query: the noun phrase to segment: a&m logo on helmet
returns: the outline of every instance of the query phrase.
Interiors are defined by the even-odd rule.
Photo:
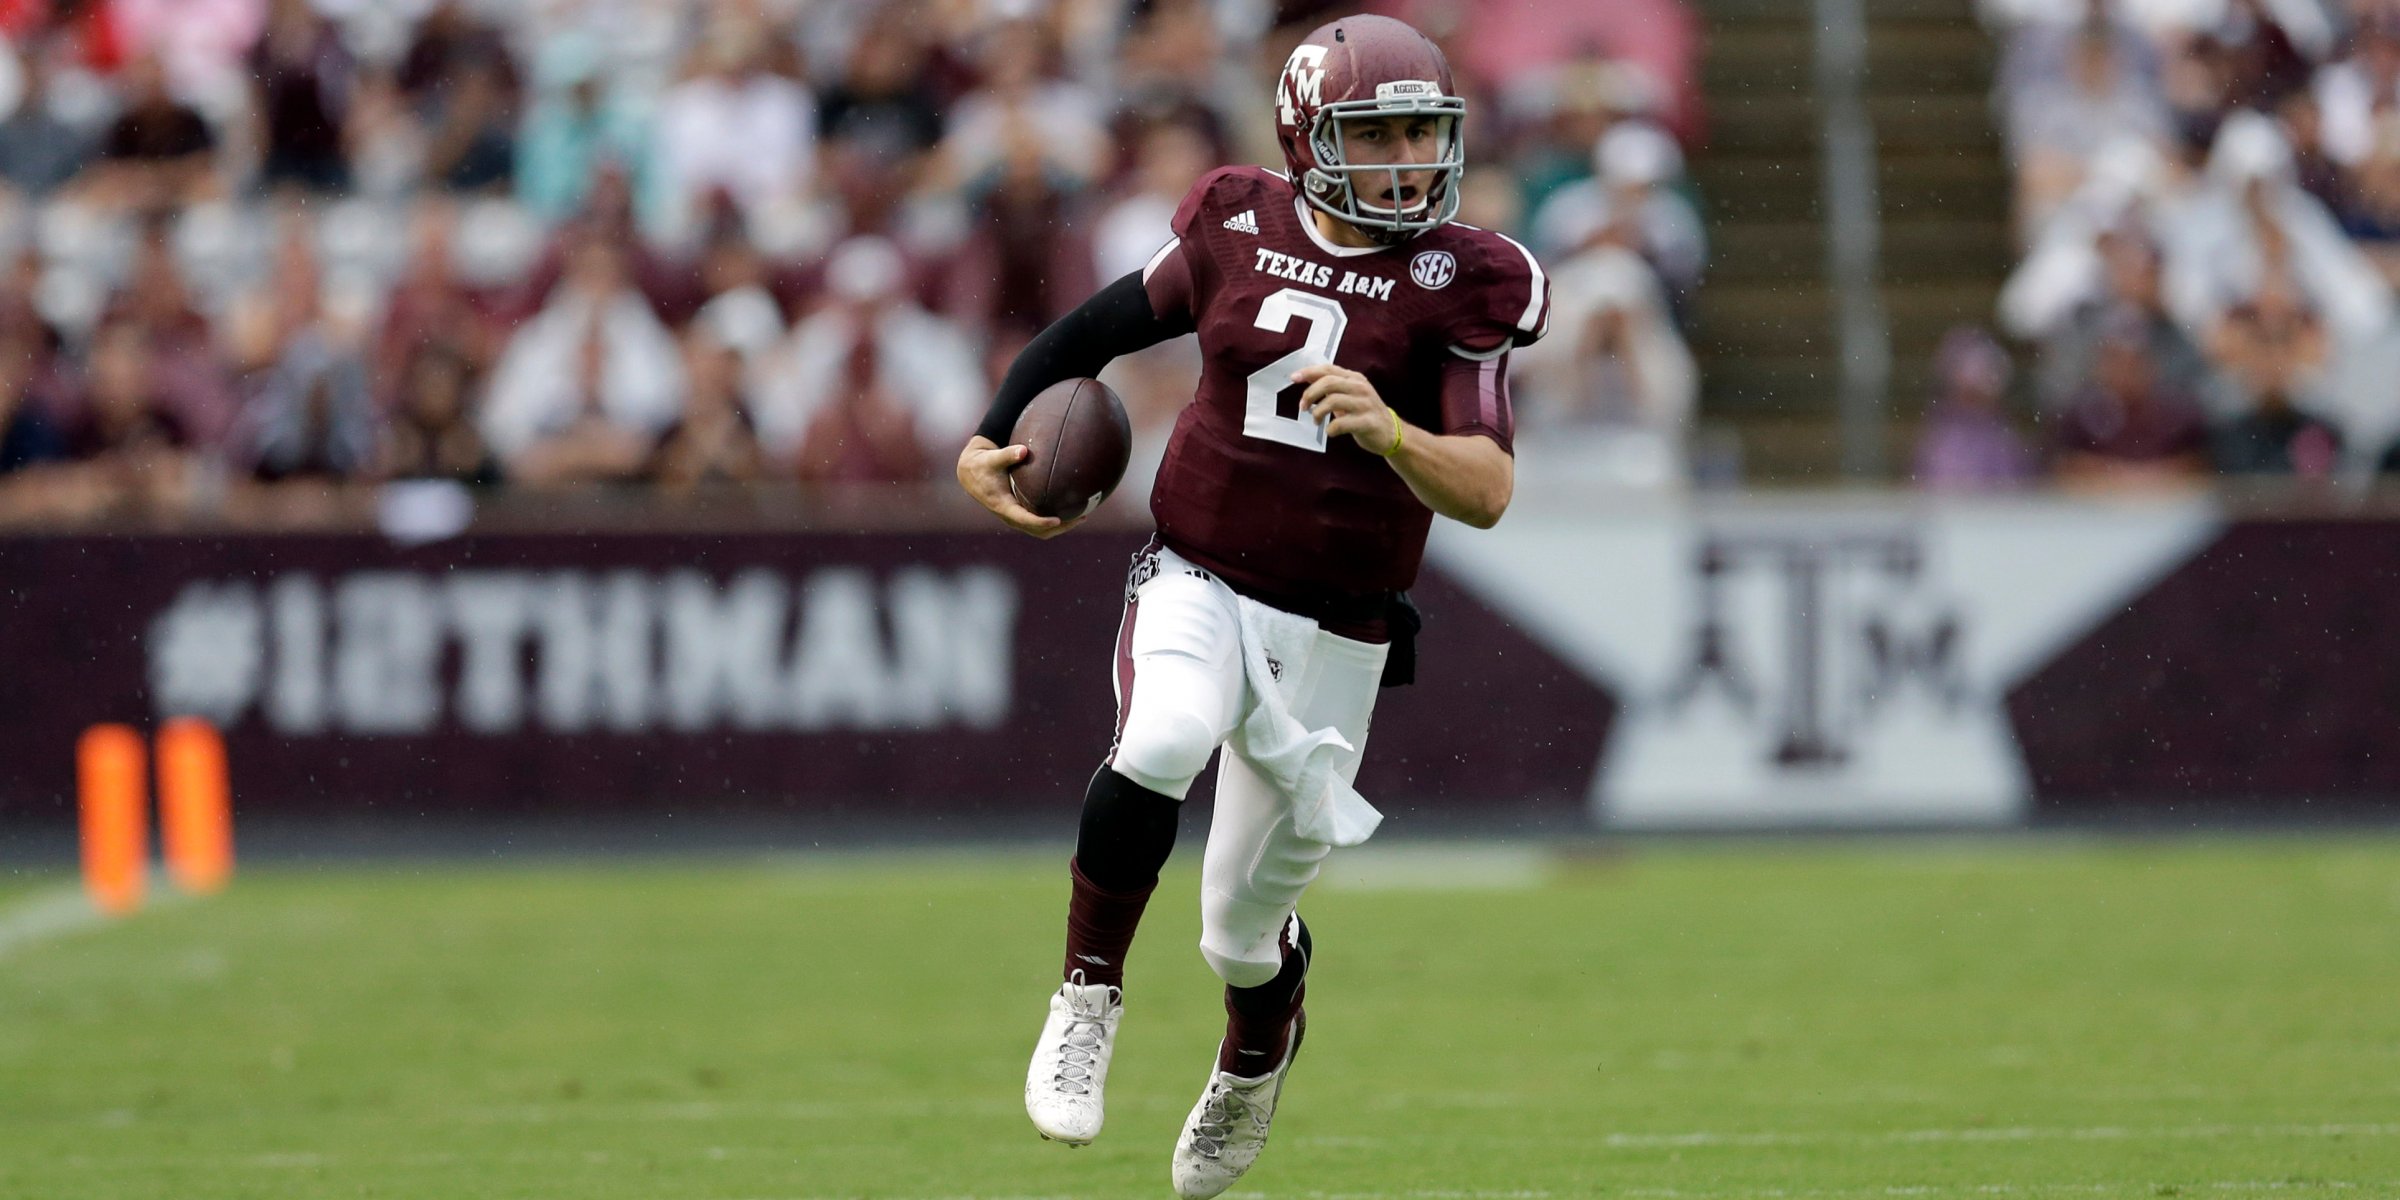
[[[1420,286],[1428,290],[1438,290],[1447,286],[1455,278],[1456,269],[1454,257],[1447,251],[1429,250],[1415,256],[1410,265],[1411,278]]]
[[[1312,112],[1321,105],[1326,71],[1323,64],[1329,50],[1323,45],[1303,44],[1296,47],[1288,61],[1278,91],[1278,120],[1282,125],[1293,126],[1300,124],[1305,113]]]

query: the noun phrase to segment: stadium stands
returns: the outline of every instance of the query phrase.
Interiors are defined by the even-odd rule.
[[[1324,4],[811,4],[764,0],[655,5],[517,0],[219,0],[187,5],[91,0],[0,7],[0,340],[0,519],[21,524],[195,516],[284,525],[371,511],[374,488],[399,479],[502,492],[692,495],[759,481],[818,496],[848,486],[942,479],[995,373],[1029,333],[1155,246],[1183,186],[1218,161],[1274,161],[1264,81]],[[1523,4],[1488,22],[1400,5],[1449,44],[1475,106],[1467,219],[1529,236],[1548,201],[1551,262],[1579,324],[1527,365],[1523,425],[1612,445],[1610,473],[1645,484],[1679,477],[1696,384],[1682,333],[1707,252],[1680,174],[1686,139],[1699,129],[1695,25],[1674,0],[1621,5]],[[1128,364],[1130,400],[1151,429],[1182,400],[1182,373]]]

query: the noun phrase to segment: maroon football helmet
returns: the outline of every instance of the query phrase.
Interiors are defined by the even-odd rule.
[[[1380,241],[1399,241],[1438,227],[1455,217],[1461,200],[1458,180],[1464,161],[1461,125],[1466,108],[1441,49],[1411,26],[1389,17],[1364,15],[1341,18],[1314,30],[1293,52],[1277,84],[1278,134],[1290,175],[1310,206],[1353,224]],[[1344,124],[1350,120],[1420,115],[1434,120],[1440,152],[1435,162],[1356,165],[1348,161]],[[1361,174],[1371,183],[1389,182],[1389,195],[1400,197],[1402,172],[1434,172],[1423,194],[1406,204],[1378,205],[1364,201]]]

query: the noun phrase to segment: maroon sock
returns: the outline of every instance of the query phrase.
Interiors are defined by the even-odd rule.
[[[1306,976],[1312,944],[1303,925],[1300,946],[1293,946],[1290,931],[1298,922],[1293,922],[1281,939],[1283,966],[1272,980],[1255,988],[1225,988],[1225,1006],[1229,1017],[1216,1069],[1237,1076],[1255,1078],[1279,1067],[1287,1050],[1291,1026],[1304,1001]]]
[[[1106,892],[1086,878],[1075,859],[1069,860],[1073,887],[1070,903],[1064,972],[1067,979],[1081,971],[1085,984],[1103,984],[1123,988],[1123,964],[1155,882],[1137,892],[1119,893]]]
[[[1287,1050],[1293,1020],[1299,1012],[1305,996],[1303,985],[1290,992],[1289,1001],[1276,1008],[1252,1007],[1237,1004],[1237,993],[1250,989],[1226,988],[1228,1020],[1217,1066],[1219,1071],[1251,1079],[1269,1073],[1280,1065]]]

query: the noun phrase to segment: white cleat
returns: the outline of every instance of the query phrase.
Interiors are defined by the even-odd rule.
[[[1123,1012],[1122,991],[1106,984],[1083,985],[1080,970],[1050,999],[1049,1014],[1029,1067],[1024,1097],[1028,1116],[1042,1137],[1074,1146],[1089,1145],[1097,1136],[1104,1120],[1104,1087],[1115,1037]]]
[[[1223,1193],[1253,1166],[1266,1143],[1282,1086],[1299,1051],[1306,1025],[1304,1011],[1294,1022],[1286,1054],[1273,1073],[1251,1080],[1213,1070],[1205,1090],[1184,1124],[1170,1165],[1175,1193],[1184,1200],[1208,1200]]]

